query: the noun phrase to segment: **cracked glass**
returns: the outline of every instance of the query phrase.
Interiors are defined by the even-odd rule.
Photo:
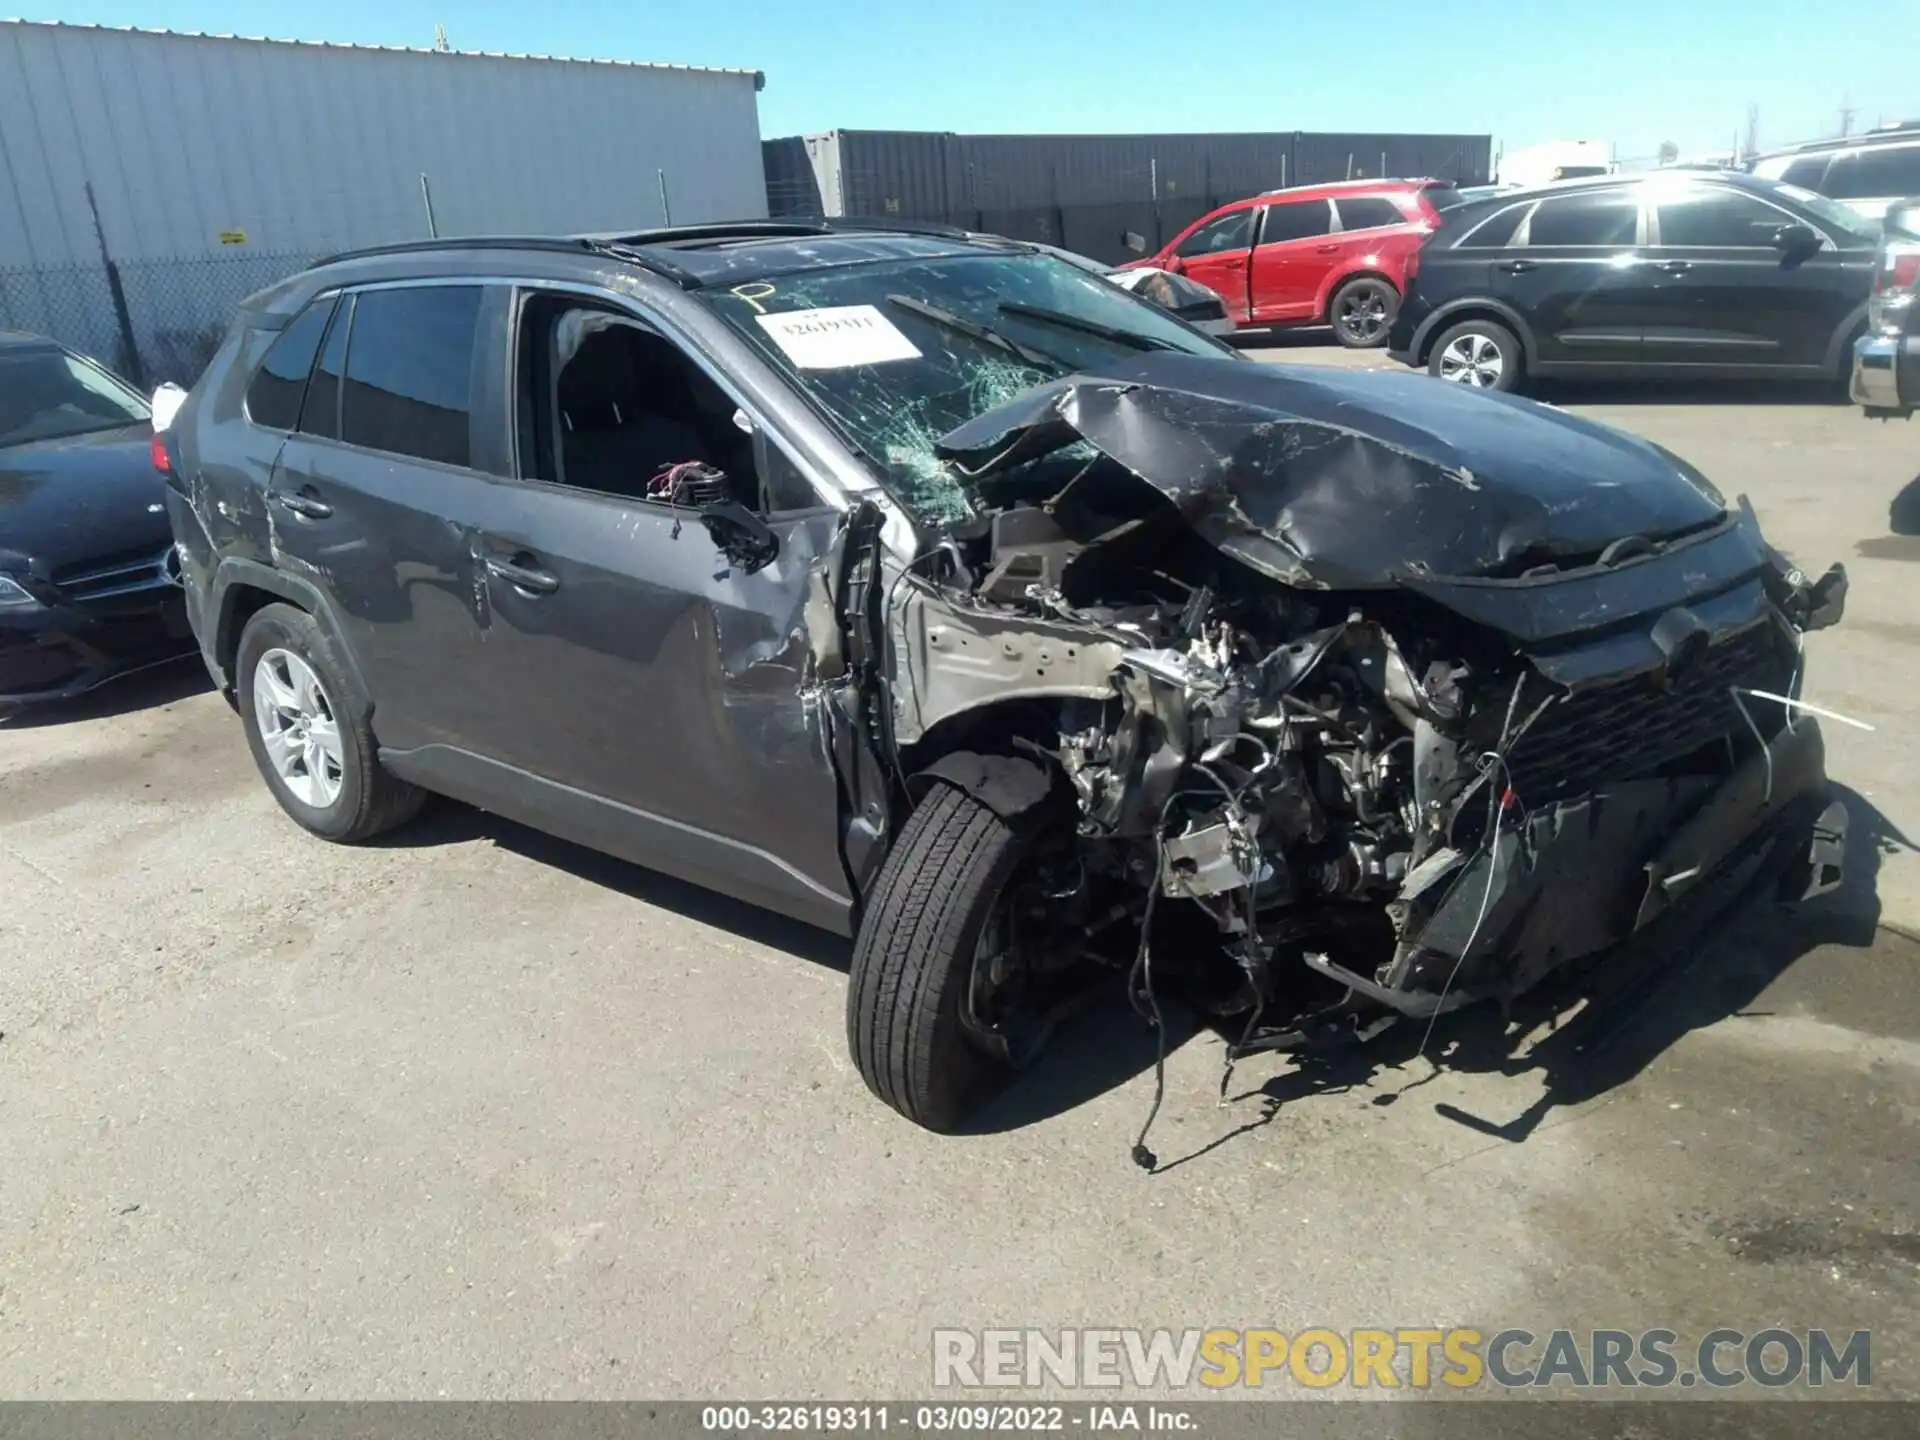
[[[861,264],[791,276],[771,276],[702,295],[884,472],[894,493],[922,521],[935,526],[963,521],[981,512],[977,491],[933,453],[935,442],[950,430],[1042,383],[1160,349],[1235,359],[1238,353],[1102,279],[1042,253],[1021,252]],[[917,355],[803,369],[760,320],[797,311],[842,312],[870,305]],[[1010,305],[1054,312],[1117,335],[1096,335],[1058,320],[1006,311]],[[902,347],[878,345],[891,358]]]

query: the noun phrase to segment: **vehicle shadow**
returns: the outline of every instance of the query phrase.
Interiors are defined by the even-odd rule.
[[[425,848],[485,841],[540,864],[550,866],[601,887],[844,974],[850,967],[851,941],[831,933],[660,872],[653,871],[455,801],[434,796],[417,820],[368,842],[371,847]]]
[[[1372,1105],[1389,1108],[1450,1070],[1545,1080],[1537,1098],[1508,1119],[1487,1118],[1438,1101],[1436,1114],[1496,1140],[1523,1144],[1555,1110],[1585,1103],[1629,1082],[1689,1033],[1748,1011],[1773,982],[1800,959],[1820,947],[1866,948],[1876,943],[1880,913],[1877,876],[1885,856],[1916,844],[1864,797],[1843,785],[1833,792],[1850,810],[1846,873],[1841,889],[1802,905],[1783,906],[1759,882],[1707,919],[1693,921],[1693,940],[1660,939],[1619,949],[1585,975],[1543,985],[1505,1011],[1488,1002],[1443,1016],[1432,1026],[1404,1020],[1369,1044],[1297,1054],[1293,1069],[1227,1099],[1252,1107],[1243,1123],[1189,1154],[1167,1158],[1156,1173],[1188,1163],[1274,1121],[1287,1106],[1320,1096],[1358,1089],[1377,1090]]]
[[[1667,380],[1595,381],[1567,379],[1539,379],[1532,393],[1536,399],[1554,404],[1658,406],[1663,405],[1753,405],[1842,406],[1852,403],[1844,387],[1834,382],[1818,380]]]
[[[1907,537],[1920,536],[1920,476],[1910,481],[1896,494],[1889,507],[1889,528],[1893,535]]]
[[[1271,328],[1244,327],[1223,338],[1235,348],[1259,350],[1278,349],[1328,348],[1336,344],[1331,327],[1321,326],[1287,326]]]
[[[103,719],[167,705],[212,690],[211,680],[197,653],[187,653],[114,678],[71,700],[32,705],[10,710],[0,703],[0,730],[24,730]]]

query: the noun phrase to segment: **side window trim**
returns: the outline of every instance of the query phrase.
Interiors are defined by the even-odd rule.
[[[1514,247],[1524,230],[1533,210],[1539,201],[1522,201],[1502,206],[1486,215],[1453,246],[1453,250],[1478,249],[1500,249]],[[1524,211],[1505,241],[1498,245],[1476,245],[1473,238],[1500,217],[1510,214],[1518,210]]]
[[[668,343],[726,396],[754,427],[754,437],[777,451],[814,492],[815,506],[770,512],[765,517],[770,523],[826,510],[841,511],[848,507],[852,497],[843,496],[838,485],[824,482],[814,467],[802,460],[797,450],[757,406],[753,404],[683,329],[634,296],[585,284],[532,277],[518,277],[504,282],[517,288],[512,304],[512,325],[508,339],[508,377],[511,418],[515,433],[511,447],[514,473],[507,483],[553,489],[625,506],[658,504],[640,497],[620,496],[526,476],[520,453],[518,398],[522,349],[521,327],[528,298],[535,295],[575,296],[633,320]]]
[[[344,435],[345,403],[352,334],[350,330],[348,353],[343,354],[341,384],[336,407],[336,429],[343,433],[329,436],[298,432],[306,442],[334,446],[361,454],[387,456],[412,465],[429,466],[455,475],[487,475],[478,462],[478,452],[469,454],[469,464],[459,465],[430,457],[386,450],[347,440]],[[435,276],[365,282],[339,289],[336,294],[352,308],[360,295],[389,290],[464,287],[484,290],[517,283],[508,277],[450,273]],[[470,393],[474,396],[469,413],[469,445],[476,445],[475,428],[478,390],[476,386]],[[488,345],[476,329],[472,363],[477,366]],[[316,367],[328,337],[322,337],[322,351],[315,354]],[[480,319],[485,320],[484,296]],[[314,371],[309,367],[309,386]],[[335,317],[341,312],[336,305]],[[328,327],[330,337],[333,322]]]
[[[1647,247],[1651,227],[1650,204],[1644,187],[1640,187],[1634,197],[1636,215],[1635,238],[1626,244],[1615,243],[1596,245],[1554,245],[1541,248],[1563,249],[1602,252]],[[1558,197],[1549,195],[1536,199],[1515,230],[1506,248],[1531,248],[1531,224],[1541,206]],[[1617,190],[1573,193],[1626,194],[1626,186]]]
[[[1340,221],[1337,209],[1331,199],[1324,198],[1281,202],[1262,206],[1256,248],[1278,244],[1289,244],[1307,240],[1323,240],[1328,236],[1339,232]],[[1282,237],[1269,237],[1266,232],[1269,219],[1278,212],[1289,208],[1320,205],[1328,222],[1328,229],[1308,234]]]
[[[296,431],[309,438],[337,440],[341,433],[342,402],[345,390],[345,369],[346,347],[351,343],[351,321],[355,296],[352,290],[336,292],[334,307],[309,370],[307,385],[303,388],[301,404],[296,420]],[[306,399],[311,395],[313,378],[326,358],[329,344],[337,327],[343,327],[344,340],[341,361],[341,379],[334,396],[331,434],[320,435],[307,429]]]
[[[1675,193],[1681,196],[1694,195],[1721,196],[1731,194],[1754,201],[1775,212],[1782,224],[1805,225],[1819,232],[1820,227],[1810,225],[1808,221],[1779,205],[1766,196],[1740,189],[1708,184],[1697,184]],[[1659,218],[1659,204],[1657,200],[1643,207],[1642,216],[1647,248],[1714,249],[1769,249],[1764,245],[1683,245],[1667,246],[1662,235]],[[1821,230],[1824,248],[1832,248],[1831,242]]]
[[[307,391],[333,325],[337,318],[342,291],[335,286],[315,293],[302,308],[272,335],[260,352],[260,357],[247,376],[247,383],[241,394],[241,416],[246,423],[257,428],[283,434],[297,433]],[[295,421],[291,427],[282,427],[268,424],[255,418],[251,410],[251,393],[263,370],[267,359],[284,335],[310,310],[324,301],[332,307],[320,340],[308,365],[306,379],[302,382],[300,399],[295,408]]]

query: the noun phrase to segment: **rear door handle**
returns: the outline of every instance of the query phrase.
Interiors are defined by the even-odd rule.
[[[1337,244],[1327,244],[1316,247],[1316,253],[1327,254],[1338,253],[1341,247]]]
[[[510,560],[488,555],[484,562],[485,567],[490,574],[507,582],[523,592],[542,595],[556,592],[560,582],[552,573],[538,567],[531,556],[521,552]]]
[[[303,518],[317,520],[330,517],[333,513],[332,506],[318,499],[310,487],[305,487],[299,492],[277,492],[273,498],[283,509]]]
[[[1497,264],[1494,268],[1499,271],[1510,274],[1523,274],[1532,272],[1538,268],[1538,263],[1527,260],[1514,260]]]

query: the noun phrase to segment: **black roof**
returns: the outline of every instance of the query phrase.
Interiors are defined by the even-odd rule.
[[[1756,161],[1788,155],[1873,146],[1877,144],[1920,141],[1920,121],[1904,121],[1887,124],[1862,133],[1801,142],[1755,157]]]
[[[506,251],[525,250],[596,257],[637,265],[691,289],[874,261],[940,257],[966,253],[1031,249],[1021,243],[974,235],[945,225],[837,219],[823,220],[759,220],[571,236],[478,236],[419,240],[340,253],[317,260],[315,267],[371,258],[478,250]]]
[[[28,332],[14,330],[0,329],[0,350],[9,349],[27,349],[60,348],[58,342],[48,337]]]

